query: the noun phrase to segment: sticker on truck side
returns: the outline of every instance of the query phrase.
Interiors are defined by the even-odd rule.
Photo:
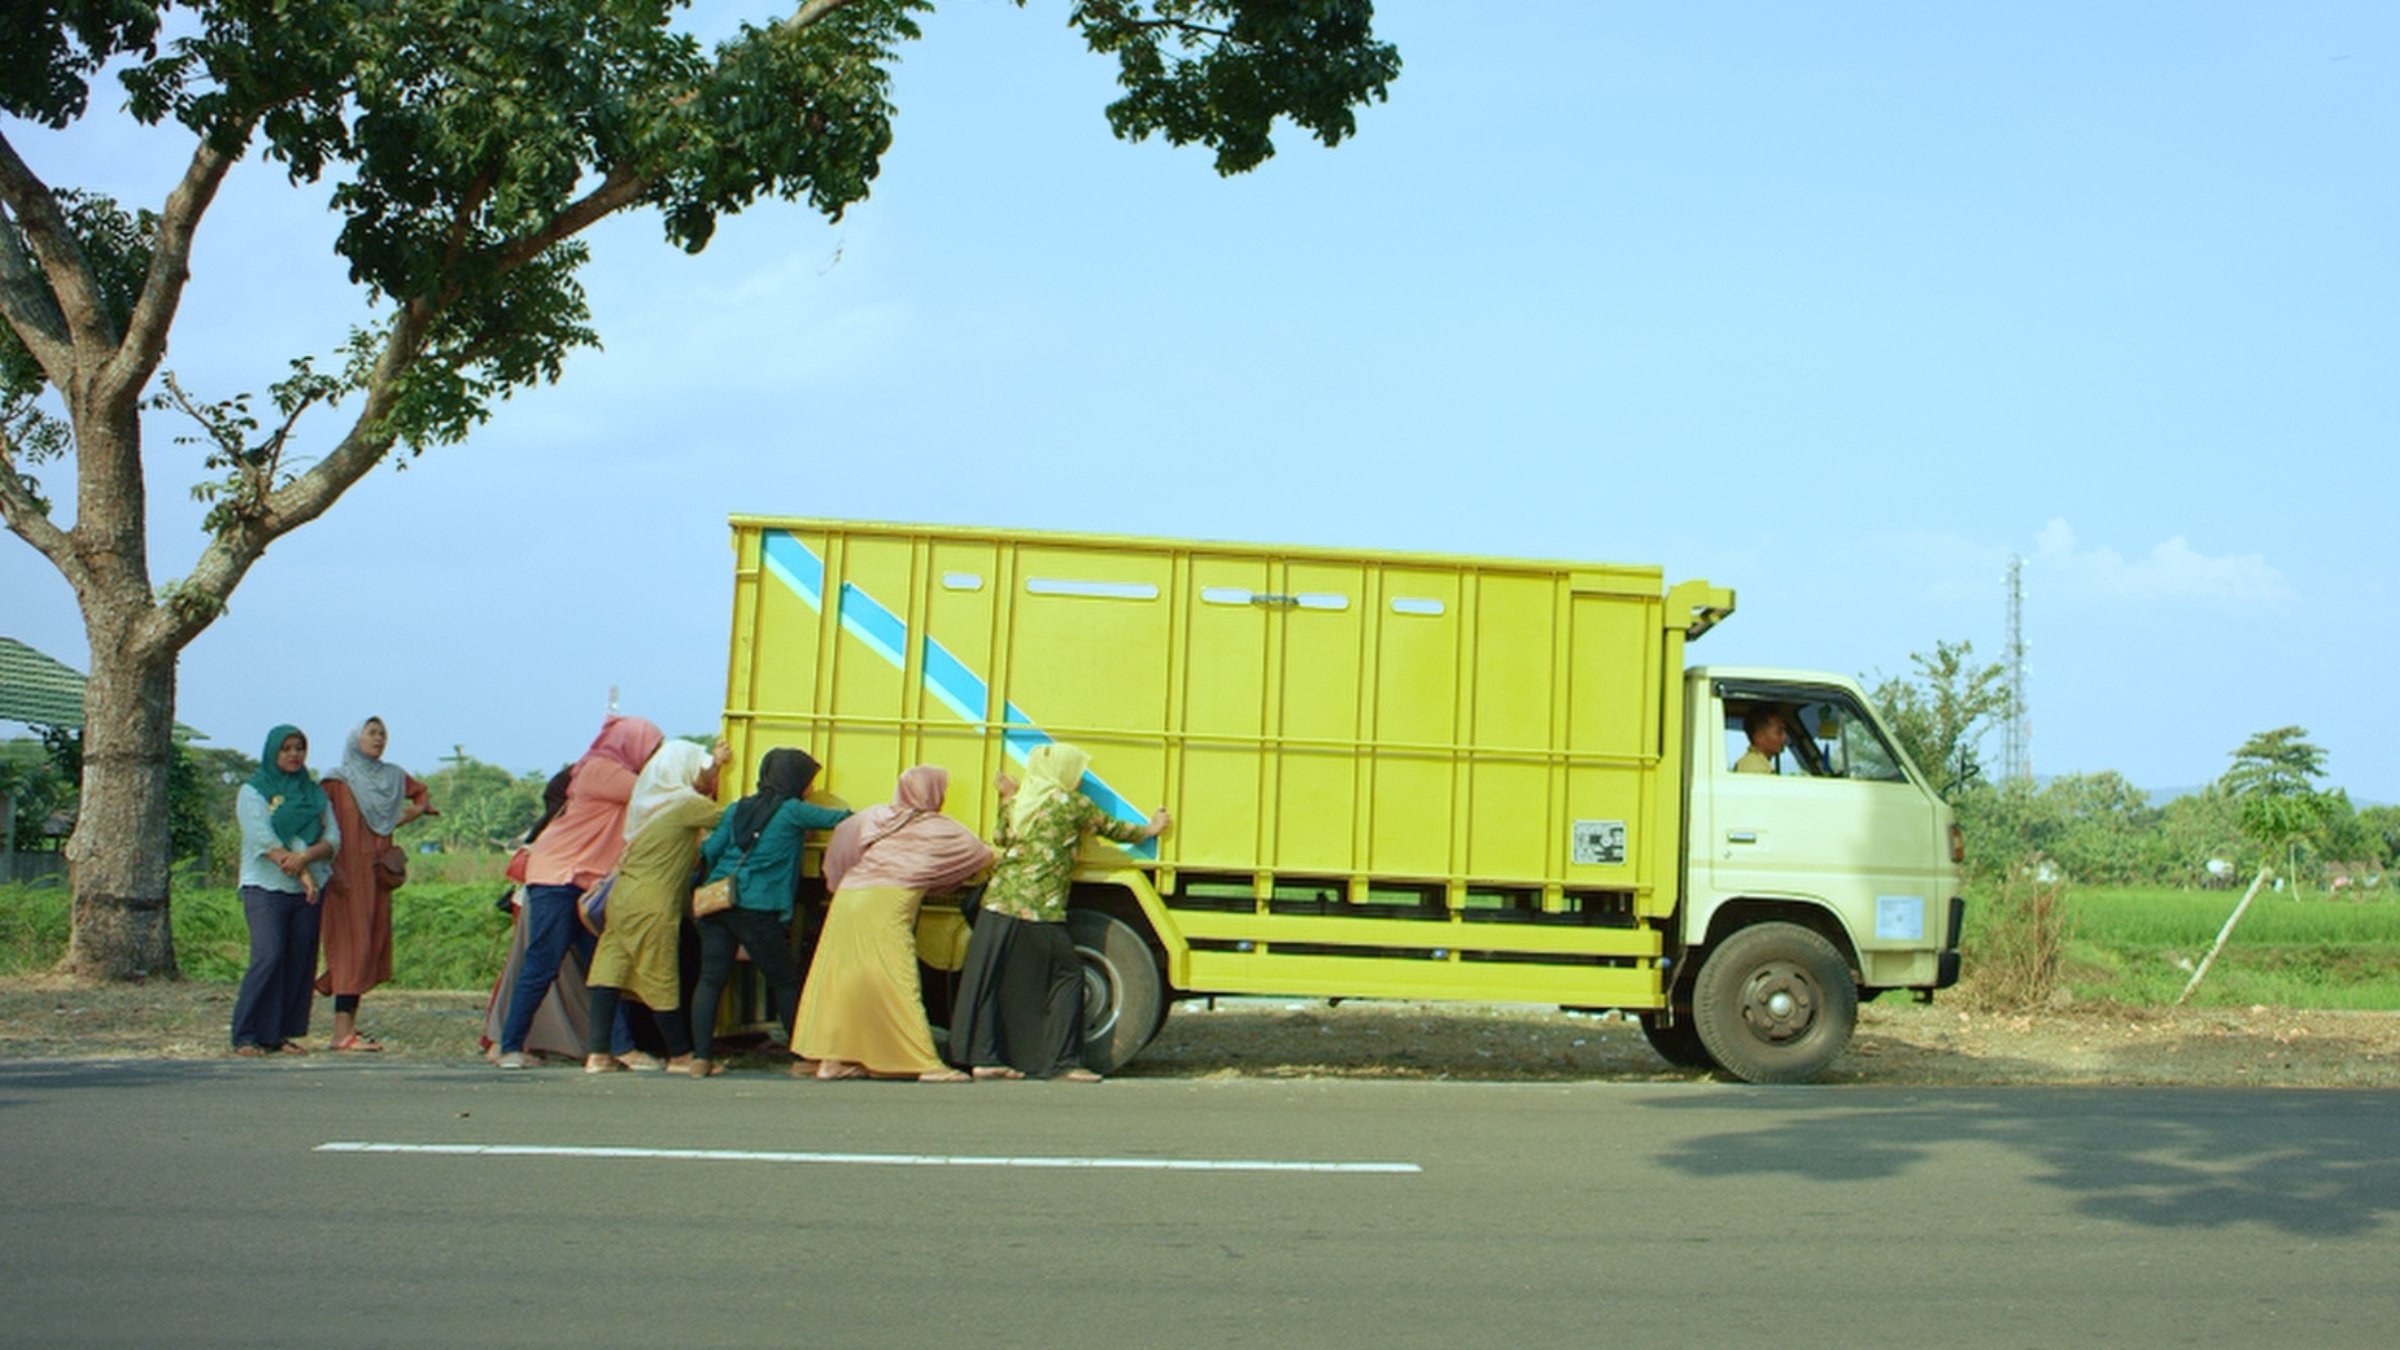
[[[1885,895],[1876,897],[1875,937],[1880,940],[1922,940],[1925,934],[1924,916],[1925,902],[1921,896],[1895,896]]]
[[[1572,827],[1571,861],[1579,865],[1600,865],[1623,864],[1626,854],[1626,821],[1620,820],[1576,820]]]

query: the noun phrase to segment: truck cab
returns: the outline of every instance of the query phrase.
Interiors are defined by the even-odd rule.
[[[1827,674],[1763,668],[1699,667],[1686,673],[1687,822],[1676,1008],[1695,1012],[1700,1040],[1712,1059],[1806,1060],[1820,1033],[1848,1037],[1849,1006],[1897,987],[1929,994],[1958,980],[1962,846],[1952,811],[1886,728],[1855,681]],[[1710,971],[1732,951],[1757,946],[1770,933],[1769,951],[1745,959],[1745,972]]]

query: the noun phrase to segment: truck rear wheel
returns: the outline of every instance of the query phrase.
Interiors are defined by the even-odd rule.
[[[1782,921],[1746,926],[1723,940],[1704,962],[1694,988],[1694,1024],[1704,1049],[1724,1071],[1751,1083],[1787,1083],[1811,1080],[1847,1047],[1857,1020],[1857,988],[1845,960],[1831,942],[1811,929]]]
[[[1162,1022],[1164,1009],[1164,979],[1156,959],[1139,933],[1119,919],[1098,910],[1071,909],[1066,921],[1082,958],[1085,986],[1083,1064],[1103,1075],[1116,1073],[1146,1046]]]

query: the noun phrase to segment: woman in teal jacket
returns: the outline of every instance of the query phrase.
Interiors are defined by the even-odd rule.
[[[719,1003],[740,947],[770,988],[778,1023],[790,1034],[798,1003],[800,975],[791,950],[790,927],[800,872],[804,833],[812,829],[830,829],[851,815],[848,810],[817,805],[804,800],[821,766],[797,748],[769,750],[759,766],[758,789],[725,815],[702,847],[703,884],[732,877],[733,906],[698,919],[702,964],[692,1001],[693,1077],[705,1077],[721,1071],[711,1052]]]

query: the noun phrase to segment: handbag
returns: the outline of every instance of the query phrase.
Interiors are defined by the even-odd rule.
[[[408,878],[407,854],[396,845],[386,845],[378,853],[374,862],[374,869],[377,880],[385,890],[396,890],[404,886]]]
[[[691,908],[695,918],[707,916],[730,908],[734,902],[733,877],[729,875],[716,881],[699,886],[692,891]]]
[[[605,932],[607,899],[618,874],[613,870],[580,895],[577,904],[577,910],[583,926],[596,937]]]

